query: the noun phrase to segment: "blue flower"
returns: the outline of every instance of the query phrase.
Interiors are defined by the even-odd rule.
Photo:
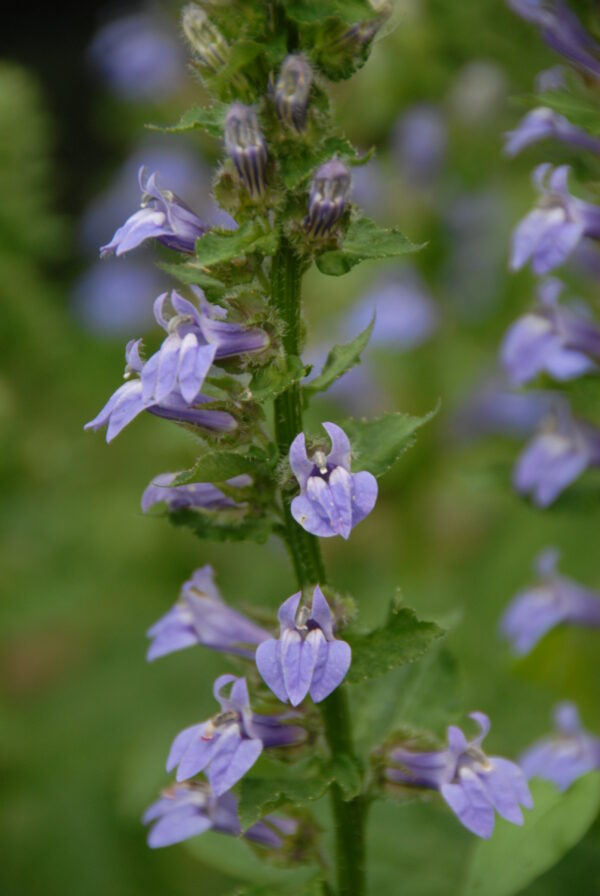
[[[564,263],[585,237],[600,238],[600,207],[570,195],[567,185],[569,166],[560,166],[554,169],[548,163],[537,167],[534,172],[534,181],[541,193],[538,205],[517,225],[512,238],[510,265],[513,270],[519,270],[529,261],[535,274],[544,275]]]
[[[351,650],[347,643],[334,637],[332,613],[318,584],[314,590],[311,611],[304,605],[299,609],[302,593],[298,592],[286,600],[279,609],[278,616],[281,627],[279,639],[264,640],[256,650],[256,663],[259,672],[273,693],[283,702],[289,701],[295,707],[309,694],[315,703],[322,701],[342,682],[350,666]]]
[[[571,124],[566,117],[548,108],[540,107],[534,109],[524,116],[515,129],[505,134],[505,152],[509,157],[514,157],[525,148],[539,141],[550,138],[575,147],[589,150],[595,153],[600,153],[600,139],[593,137],[581,128]]]
[[[167,761],[167,772],[177,768],[176,779],[179,783],[205,770],[212,791],[217,796],[224,794],[253,766],[265,747],[285,746],[301,742],[305,737],[305,729],[285,724],[284,717],[255,715],[251,710],[246,680],[232,675],[222,675],[214,682],[213,693],[222,711],[211,719],[183,730],[174,740]],[[229,696],[225,697],[222,692],[228,684],[232,685]]]
[[[598,369],[595,359],[600,359],[600,328],[583,313],[558,304],[558,298],[564,284],[554,278],[549,278],[539,287],[539,301],[535,308],[516,321],[507,332],[501,348],[502,363],[512,382],[516,385],[527,383],[543,372],[560,381],[570,380]]]
[[[509,5],[518,15],[537,26],[544,41],[553,49],[565,57],[585,74],[600,78],[600,47],[589,35],[577,17],[562,0],[508,0]]]
[[[191,579],[183,583],[180,598],[171,609],[148,630],[147,634],[153,640],[146,655],[149,661],[181,649],[199,644],[211,649],[253,659],[256,646],[270,637],[270,633],[259,626],[224,602],[214,582],[214,571],[208,564],[193,573]]]
[[[566,791],[573,782],[583,775],[600,767],[600,739],[586,732],[581,723],[577,708],[573,703],[564,702],[555,707],[554,716],[556,731],[552,734],[535,743],[521,755],[519,762],[527,778],[537,777],[553,782],[559,790]]]
[[[130,217],[115,233],[111,241],[99,249],[102,257],[113,253],[119,256],[136,248],[148,239],[154,238],[166,246],[177,251],[194,254],[196,240],[207,232],[209,225],[203,221],[176,196],[169,191],[160,189],[157,184],[157,171],[147,177],[146,169],[142,166],[137,174],[142,193],[141,208]]]
[[[501,631],[510,642],[513,649],[518,655],[527,655],[546,633],[559,624],[572,624],[584,626],[600,627],[600,594],[584,588],[572,580],[557,574],[558,552],[553,549],[546,549],[537,558],[535,568],[540,578],[540,582],[519,592],[512,601],[503,616],[501,622]]]
[[[328,454],[318,449],[310,459],[306,452],[305,436],[301,432],[290,445],[289,459],[291,468],[300,486],[300,495],[294,498],[291,504],[291,511],[294,518],[306,531],[321,537],[341,536],[348,540],[351,530],[369,514],[375,505],[378,489],[375,477],[368,472],[350,473],[351,448],[348,438],[341,428],[328,422],[322,424],[331,439],[331,448]]]
[[[460,728],[449,726],[447,730],[448,744],[446,750],[434,752],[413,752],[400,747],[391,750],[389,756],[394,765],[386,770],[386,778],[395,783],[437,790],[464,826],[478,836],[487,839],[492,835],[495,823],[495,812],[512,824],[523,825],[521,806],[532,809],[533,803],[525,776],[517,764],[501,757],[487,756],[480,745],[491,727],[486,714],[475,712],[469,715],[480,727],[480,734],[468,742]]]

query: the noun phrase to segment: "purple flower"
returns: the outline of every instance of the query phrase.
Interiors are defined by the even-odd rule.
[[[508,0],[509,5],[518,15],[537,26],[544,41],[553,49],[562,55],[583,72],[600,78],[600,47],[588,34],[577,17],[562,0]]]
[[[583,775],[600,767],[600,739],[586,732],[581,723],[577,708],[573,703],[565,702],[555,706],[554,717],[556,729],[555,733],[536,742],[521,755],[519,762],[527,778],[537,777],[552,781],[560,791],[566,791],[574,781]]]
[[[148,239],[155,238],[169,248],[182,252],[194,254],[196,240],[209,230],[209,226],[199,218],[176,196],[169,191],[159,189],[156,182],[157,172],[147,177],[146,170],[142,165],[139,171],[138,176],[142,197],[140,210],[134,213],[115,233],[111,241],[100,249],[101,257],[112,254],[121,255],[139,246]]]
[[[592,358],[600,359],[600,328],[582,314],[558,304],[558,298],[564,285],[556,278],[550,278],[539,285],[539,301],[536,307],[515,322],[506,333],[501,348],[502,363],[511,381],[516,385],[527,383],[544,371],[558,381],[570,380],[597,369],[597,365]]]
[[[439,175],[445,160],[447,145],[447,127],[441,110],[433,104],[421,104],[411,108],[404,114],[395,127],[393,136],[395,152],[400,162],[408,183],[423,186],[429,184]]]
[[[571,124],[566,117],[548,108],[538,107],[525,115],[515,129],[506,133],[504,152],[510,157],[514,157],[525,148],[545,139],[552,138],[574,147],[590,150],[595,153],[600,153],[600,139],[593,137],[584,130]]]
[[[450,725],[447,730],[448,746],[444,751],[418,753],[401,748],[392,749],[389,757],[396,765],[386,770],[386,777],[396,783],[438,790],[446,802],[464,826],[478,836],[487,839],[492,835],[495,822],[494,812],[513,824],[523,825],[521,806],[532,809],[533,803],[525,776],[516,764],[502,757],[488,756],[483,752],[481,745],[490,728],[490,721],[484,713],[474,712],[469,715],[479,726],[481,732],[469,742],[459,728]]]
[[[566,73],[565,67],[561,65],[555,65],[538,73],[535,80],[535,91],[542,93],[564,89],[567,86],[565,77]]]
[[[276,747],[298,743],[305,738],[304,729],[286,724],[282,716],[257,716],[252,712],[245,678],[231,675],[222,675],[216,679],[213,689],[214,696],[221,705],[221,712],[209,720],[183,730],[174,740],[167,761],[167,772],[177,767],[176,781],[181,782],[204,770],[214,795],[219,796],[228,791],[254,764],[265,747]],[[232,685],[229,697],[223,696],[221,692],[228,684]]]
[[[329,235],[342,215],[350,195],[351,187],[351,178],[349,170],[340,159],[334,158],[320,166],[315,173],[310,187],[308,209],[304,224],[305,229],[314,237],[319,237]]]
[[[351,660],[351,649],[347,643],[334,638],[332,613],[318,584],[314,590],[311,610],[300,604],[302,593],[298,592],[286,600],[279,609],[278,616],[281,627],[279,639],[264,640],[256,649],[256,664],[259,672],[273,693],[284,703],[289,701],[293,706],[298,706],[309,692],[314,703],[322,701],[341,684],[349,668]]]
[[[155,822],[148,835],[148,845],[153,848],[169,846],[205,832],[210,829],[237,837],[242,835],[237,808],[238,802],[233,793],[227,793],[217,797],[204,782],[187,782],[174,785],[163,791],[161,797],[149,807],[143,817],[144,824]],[[245,838],[270,848],[277,849],[281,847],[285,836],[295,833],[297,826],[293,820],[268,815],[243,833]]]
[[[147,631],[147,635],[153,640],[146,655],[149,661],[181,649],[200,644],[211,649],[253,659],[256,646],[270,637],[269,633],[224,602],[214,582],[214,570],[207,564],[193,573],[191,579],[183,584],[179,599],[171,609]]]
[[[554,169],[550,164],[542,164],[535,169],[533,180],[542,194],[538,204],[518,225],[513,234],[510,265],[513,270],[520,270],[529,260],[535,274],[545,274],[564,263],[584,237],[600,238],[600,207],[574,197],[569,193],[567,183],[569,166],[561,166]]]
[[[540,390],[518,392],[508,389],[506,383],[500,379],[495,377],[483,380],[473,393],[468,396],[457,410],[451,422],[452,433],[460,439],[469,441],[475,438],[496,434],[515,436],[523,436],[531,434],[542,419],[546,417],[553,407],[553,393]]]
[[[304,131],[312,81],[312,69],[304,57],[300,55],[290,55],[284,59],[275,85],[274,94],[275,109],[281,122],[290,126],[298,133]]]
[[[557,573],[558,552],[552,549],[547,549],[538,556],[535,566],[540,579],[538,583],[519,592],[512,601],[503,616],[501,622],[501,631],[510,642],[515,653],[522,656],[528,654],[548,631],[560,624],[570,624],[591,627],[600,627],[600,593],[584,588],[574,581]]]
[[[567,403],[555,405],[554,413],[543,423],[542,427],[527,445],[516,463],[513,475],[513,485],[519,493],[529,495],[538,507],[549,507],[563,490],[578,478],[588,467],[600,465],[600,430],[586,423],[574,419]]]
[[[218,306],[209,303],[200,289],[192,287],[200,305],[200,310],[174,290],[170,293],[164,293],[155,300],[154,307],[155,318],[168,335],[160,348],[144,365],[141,375],[144,401],[152,398],[160,402],[177,388],[187,403],[192,404],[198,396],[213,360],[263,350],[269,343],[269,338],[264,331],[225,321],[226,311]],[[166,314],[170,303],[172,313]]]
[[[132,340],[127,344],[125,377],[128,381],[120,386],[95,418],[83,426],[86,430],[91,429],[95,431],[106,425],[107,429],[106,441],[110,442],[137,416],[145,410],[157,416],[214,431],[232,431],[237,425],[233,417],[227,412],[214,410],[204,410],[197,405],[209,403],[213,400],[199,393],[192,403],[187,403],[179,391],[175,389],[158,401],[152,396],[144,397],[142,378],[145,365],[139,353],[141,340]],[[127,379],[135,374],[137,378]]]
[[[194,482],[181,485],[173,485],[174,481],[182,474],[180,472],[160,474],[152,480],[143,493],[141,501],[142,512],[147,512],[150,508],[160,503],[165,503],[171,512],[186,508],[199,508],[211,510],[244,506],[225,494],[214,483],[204,483]],[[252,478],[246,475],[241,475],[225,481],[230,488],[243,488],[252,484]]]
[[[240,177],[250,196],[254,199],[260,197],[264,192],[267,160],[268,156],[267,147],[254,108],[235,101],[229,108],[225,120],[225,146],[227,153],[232,160]]]
[[[290,445],[289,459],[291,468],[300,486],[300,495],[294,498],[291,505],[291,511],[294,518],[306,531],[321,537],[340,535],[345,539],[349,537],[351,530],[369,514],[375,505],[378,490],[375,476],[365,471],[353,474],[350,470],[351,447],[348,438],[341,428],[328,422],[322,424],[331,439],[331,448],[328,454],[318,449],[310,459],[306,453],[305,436],[301,432]]]

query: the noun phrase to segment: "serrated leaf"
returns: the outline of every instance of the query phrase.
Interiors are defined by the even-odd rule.
[[[396,228],[389,229],[381,227],[369,218],[361,217],[350,223],[341,248],[324,252],[316,258],[316,265],[323,274],[334,276],[340,276],[348,272],[356,265],[366,260],[399,257],[419,250],[423,246],[412,243]]]
[[[350,164],[358,165],[367,161],[370,156],[365,160],[362,156],[358,156],[356,150],[346,138],[338,137],[329,137],[315,147],[299,141],[290,141],[280,153],[280,171],[282,179],[286,187],[291,190],[297,187],[313,173],[318,166],[335,156],[339,156]]]
[[[190,528],[199,538],[216,541],[234,541],[251,540],[261,544],[265,542],[273,530],[275,522],[267,516],[255,515],[244,510],[235,508],[218,511],[212,511],[200,509],[192,510],[186,508],[169,513],[169,518],[174,525]]]
[[[158,262],[158,267],[175,278],[181,283],[185,285],[196,285],[200,287],[208,294],[222,294],[225,288],[225,284],[221,281],[205,272],[202,267],[192,260],[181,263]]]
[[[196,262],[199,266],[207,267],[232,261],[243,256],[257,252],[267,256],[273,254],[277,250],[278,234],[264,221],[255,219],[244,223],[235,230],[227,230],[219,228],[214,228],[196,241]]]
[[[271,401],[295,383],[300,381],[308,372],[310,368],[305,366],[297,356],[287,355],[279,358],[267,366],[259,368],[252,378],[248,386],[247,398],[259,403]]]
[[[357,420],[350,418],[339,424],[349,437],[352,446],[353,466],[356,470],[367,470],[378,478],[385,474],[404,452],[414,444],[416,431],[432,419],[438,412],[439,404],[434,410],[422,417],[416,417],[400,412],[392,412],[377,418]]]
[[[203,107],[195,106],[186,111],[175,125],[168,126],[146,125],[151,130],[170,133],[188,132],[195,130],[202,130],[214,137],[219,138],[223,137],[225,115],[227,111],[227,104],[217,103],[211,106]]]
[[[436,623],[420,621],[412,609],[398,606],[394,603],[391,608],[387,621],[383,626],[365,634],[353,634],[350,630],[343,635],[352,648],[352,662],[345,680],[350,683],[362,682],[377,677],[405,664],[413,662],[423,655],[433,642],[445,633]]]
[[[595,95],[590,92],[579,91],[575,93],[569,90],[553,90],[534,97],[536,107],[544,106],[568,118],[571,124],[581,127],[594,136],[600,135],[600,113]]]
[[[365,0],[321,0],[317,5],[309,0],[285,0],[286,16],[298,24],[308,25],[313,24],[320,24],[325,18],[336,18],[349,25],[364,20],[372,19],[375,14],[372,6]]]
[[[214,450],[199,457],[191,469],[181,473],[176,479],[173,484],[177,486],[198,482],[219,483],[243,474],[257,475],[267,472],[274,464],[274,459],[269,459],[265,452],[255,449],[251,449],[245,453],[231,450],[218,451]]]
[[[370,323],[354,340],[344,345],[334,346],[330,351],[320,374],[303,388],[304,396],[309,397],[318,392],[327,390],[335,381],[360,362],[362,353],[366,347],[370,339],[375,322],[375,313]]]
[[[478,841],[475,846],[462,896],[510,896],[521,892],[529,884],[559,861],[584,835],[595,819],[600,808],[600,772],[592,772],[576,781],[566,793],[561,793],[550,782],[534,779],[530,784],[535,809],[524,812],[525,820],[523,827],[518,827],[498,818],[492,838],[488,841]]]

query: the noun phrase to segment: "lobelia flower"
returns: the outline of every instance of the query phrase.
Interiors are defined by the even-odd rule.
[[[600,47],[589,35],[577,17],[562,0],[507,0],[511,9],[526,20],[531,22],[539,28],[542,39],[553,49],[562,55],[585,73],[600,78]]]
[[[527,778],[537,777],[551,781],[561,791],[567,790],[573,782],[583,775],[600,767],[600,739],[586,732],[581,723],[577,708],[573,703],[565,702],[556,706],[554,712],[555,732],[535,743],[521,755],[519,762]]]
[[[521,437],[530,435],[553,408],[554,397],[553,393],[541,390],[531,390],[520,392],[509,389],[503,378],[492,377],[483,380],[472,393],[467,396],[458,408],[450,422],[450,432],[461,441],[468,441],[492,434],[496,434]]]
[[[210,829],[237,837],[241,835],[250,840],[270,848],[277,849],[283,845],[284,838],[295,833],[297,826],[294,820],[268,815],[242,833],[238,815],[238,802],[233,793],[227,793],[217,797],[204,782],[187,782],[173,785],[163,791],[160,798],[148,808],[142,820],[147,824],[155,822],[148,835],[148,845],[153,848],[169,846],[200,834]]]
[[[305,129],[307,112],[312,81],[312,70],[306,59],[300,55],[290,55],[284,59],[274,89],[274,103],[277,114],[281,122],[290,126],[299,134]]]
[[[403,115],[394,128],[393,138],[395,154],[401,165],[407,183],[422,186],[431,184],[441,171],[445,160],[447,148],[447,126],[442,112],[436,105],[423,103],[412,107]]]
[[[549,506],[563,490],[578,478],[588,467],[600,465],[600,430],[582,421],[574,420],[567,403],[555,405],[554,413],[544,421],[541,428],[527,445],[517,461],[513,474],[513,485],[520,494],[529,494],[536,505],[543,508]]]
[[[342,429],[334,423],[326,422],[322,424],[331,439],[331,448],[328,454],[318,449],[310,459],[306,451],[305,436],[301,432],[290,445],[289,460],[291,468],[300,486],[300,494],[294,498],[291,504],[291,512],[294,518],[306,531],[321,537],[340,535],[345,539],[349,537],[351,530],[369,514],[375,505],[378,489],[375,477],[366,471],[353,474],[350,470],[351,447],[348,438]]]
[[[142,193],[141,206],[115,233],[111,241],[100,249],[101,257],[113,254],[119,256],[136,248],[149,239],[154,238],[166,246],[177,251],[194,254],[196,240],[207,232],[209,225],[203,221],[176,196],[168,190],[161,190],[157,184],[157,171],[148,177],[145,167],[139,169],[138,178]]]
[[[564,165],[556,168],[546,163],[535,168],[533,179],[541,194],[538,204],[516,227],[512,239],[510,265],[513,270],[519,270],[529,261],[535,274],[545,274],[564,263],[584,237],[600,238],[600,207],[570,195],[567,185],[569,166]]]
[[[250,196],[254,199],[260,197],[264,192],[267,160],[268,156],[267,147],[254,108],[235,101],[229,108],[225,120],[225,150],[232,160],[240,177]]]
[[[172,485],[181,474],[181,472],[160,474],[152,480],[143,493],[141,501],[141,510],[146,513],[150,508],[160,503],[165,503],[171,512],[187,508],[198,508],[212,510],[243,506],[244,505],[225,494],[214,483],[188,483],[181,485]],[[230,488],[244,488],[252,484],[252,478],[246,475],[241,475],[225,481]]]
[[[231,414],[223,411],[203,409],[197,405],[209,403],[213,400],[199,393],[191,404],[187,402],[176,388],[159,401],[151,396],[144,399],[142,379],[144,364],[139,352],[141,340],[133,340],[127,343],[125,377],[128,381],[120,386],[95,418],[84,426],[85,430],[91,429],[95,431],[107,425],[106,441],[110,442],[137,416],[145,410],[157,416],[214,431],[232,431],[237,425]],[[128,379],[135,374],[136,378]]]
[[[600,139],[593,137],[581,128],[571,124],[566,117],[546,107],[537,107],[524,116],[515,129],[505,133],[504,153],[510,157],[514,157],[524,149],[544,139],[552,138],[574,147],[590,150],[595,153],[600,153]]]
[[[564,66],[560,65],[555,65],[538,73],[535,80],[535,88],[536,92],[543,93],[556,90],[560,90],[567,87],[566,78],[566,71]]]
[[[588,627],[600,627],[600,593],[587,589],[570,579],[559,575],[556,570],[559,554],[555,549],[546,549],[537,557],[535,566],[540,582],[519,592],[512,601],[501,619],[501,631],[510,642],[514,652],[522,656],[528,654],[548,631],[560,624],[570,624]]]
[[[221,705],[221,712],[209,720],[183,730],[174,740],[167,761],[168,773],[177,767],[176,779],[179,783],[204,770],[214,795],[219,797],[226,792],[254,765],[264,748],[292,745],[301,742],[305,736],[305,729],[285,724],[286,716],[258,716],[252,712],[245,678],[231,675],[222,675],[214,682],[213,691],[215,698]],[[229,697],[222,696],[222,691],[228,684],[232,685]]]
[[[540,284],[538,293],[539,301],[535,308],[517,320],[506,333],[501,348],[502,363],[511,381],[516,385],[527,383],[544,371],[558,381],[568,381],[599,368],[593,358],[600,359],[600,327],[575,310],[558,304],[558,299],[564,285],[557,278],[549,278]]]
[[[174,290],[159,296],[154,303],[154,313],[157,322],[168,334],[161,347],[144,365],[141,375],[144,401],[153,398],[160,401],[176,389],[180,392],[184,400],[190,404],[196,399],[214,360],[263,350],[269,343],[269,336],[260,329],[227,322],[225,310],[206,301],[203,291],[195,287],[194,292],[199,301],[200,309]],[[173,314],[167,314],[169,303]]]
[[[256,646],[270,637],[270,633],[259,626],[224,602],[214,582],[214,570],[207,565],[194,571],[191,578],[183,584],[179,599],[171,609],[148,630],[147,634],[152,640],[146,657],[150,661],[167,654],[198,644],[222,652],[253,659]]]
[[[310,187],[308,209],[304,224],[306,231],[314,237],[321,237],[330,234],[336,224],[342,216],[351,191],[351,178],[349,170],[340,159],[334,158],[320,166],[315,173]]]
[[[279,609],[278,616],[281,627],[279,638],[264,640],[256,649],[256,664],[259,672],[268,686],[281,701],[297,706],[309,694],[315,703],[322,701],[341,684],[350,666],[351,660],[351,649],[347,643],[334,637],[333,628],[334,617],[318,584],[314,590],[311,610],[300,604],[302,593],[298,592],[286,600]]]
[[[502,757],[488,756],[483,752],[481,745],[490,728],[489,718],[484,713],[474,712],[469,715],[480,727],[480,733],[469,742],[459,727],[449,726],[447,730],[448,747],[444,750],[432,752],[414,752],[401,748],[391,749],[389,757],[396,765],[386,769],[386,778],[395,783],[437,790],[464,826],[477,836],[487,839],[492,835],[495,823],[494,811],[512,824],[523,825],[521,806],[531,809],[533,804],[525,776],[518,765]]]

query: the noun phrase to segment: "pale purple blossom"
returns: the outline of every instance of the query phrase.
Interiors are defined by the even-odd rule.
[[[269,687],[280,700],[296,706],[309,694],[315,703],[322,701],[341,684],[350,666],[351,660],[351,649],[347,643],[334,637],[334,617],[318,584],[314,590],[311,609],[304,605],[300,606],[302,593],[298,592],[286,600],[279,609],[278,616],[281,628],[279,638],[266,640],[257,647],[256,654],[256,664],[259,672]]]
[[[518,765],[502,757],[488,756],[482,751],[482,742],[491,727],[488,717],[478,711],[469,715],[480,728],[479,734],[469,742],[459,727],[449,726],[447,730],[448,747],[444,750],[432,752],[415,752],[399,747],[391,750],[389,756],[394,765],[386,769],[386,777],[391,781],[400,784],[437,790],[464,826],[477,836],[487,839],[492,835],[495,823],[495,812],[512,824],[523,825],[521,806],[531,809],[533,804],[525,776]]]
[[[253,622],[241,613],[227,605],[222,598],[214,581],[214,570],[207,565],[194,571],[191,578],[183,584],[179,599],[171,609],[148,630],[147,635],[153,640],[146,655],[149,661],[173,652],[198,644],[220,652],[241,656],[250,659],[254,657],[256,646],[270,637],[270,633]]]
[[[511,381],[516,385],[527,383],[543,372],[559,381],[567,381],[598,369],[597,362],[600,358],[600,327],[592,321],[579,309],[559,304],[558,300],[563,287],[562,282],[554,278],[549,278],[540,284],[538,293],[539,299],[535,307],[512,324],[504,338],[501,349],[501,357],[504,368]]]
[[[170,846],[210,830],[237,837],[242,835],[238,814],[238,801],[234,794],[228,792],[217,797],[204,782],[186,782],[173,785],[163,791],[160,798],[148,808],[143,817],[144,824],[154,823],[148,835],[148,845],[153,848]],[[249,840],[273,849],[283,846],[284,838],[295,833],[298,824],[294,820],[268,815],[242,833]]]
[[[596,78],[600,77],[600,47],[587,32],[577,17],[562,0],[508,0],[510,8],[523,18],[537,26],[544,41],[553,49],[562,55],[583,72]]]
[[[313,177],[310,188],[307,214],[304,222],[304,226],[308,233],[315,237],[320,237],[329,235],[342,215],[351,192],[351,177],[350,172],[346,165],[338,158],[334,158],[319,167]]]
[[[148,175],[143,165],[139,170],[138,176],[140,188],[142,192],[141,206],[115,233],[111,241],[100,249],[101,257],[112,254],[119,256],[136,248],[149,239],[154,238],[169,248],[189,254],[194,254],[196,240],[207,232],[209,225],[203,221],[176,196],[168,190],[160,189],[157,184],[158,172]]]
[[[140,355],[141,340],[132,340],[127,344],[125,377],[127,381],[119,387],[96,417],[85,425],[84,429],[97,430],[107,425],[106,441],[110,442],[134,419],[144,410],[163,418],[213,431],[228,432],[236,428],[237,423],[230,413],[218,410],[203,409],[200,405],[209,403],[213,400],[199,393],[192,403],[186,402],[179,390],[175,389],[158,401],[152,396],[144,397],[142,378],[145,365]]]
[[[517,392],[508,386],[504,379],[497,376],[483,378],[474,391],[465,398],[454,414],[450,422],[451,431],[458,439],[467,441],[484,436],[495,435],[503,435],[519,437],[530,435],[540,423],[551,411],[554,405],[554,395],[551,391],[533,390]]]
[[[528,494],[537,506],[544,508],[553,503],[563,490],[571,484],[589,467],[600,465],[600,430],[585,422],[574,419],[566,402],[556,405],[553,413],[543,422],[541,427],[528,444],[518,459],[513,472],[513,485],[520,494]]]
[[[203,482],[193,482],[177,485],[173,484],[181,474],[180,472],[160,474],[154,478],[144,491],[141,501],[142,512],[146,512],[153,506],[164,503],[171,512],[187,508],[214,510],[244,506],[244,504],[225,494],[216,484]],[[230,489],[244,488],[252,484],[252,478],[244,474],[225,481]]]
[[[251,710],[246,680],[232,675],[222,675],[214,682],[213,693],[222,710],[211,719],[183,730],[174,740],[167,761],[167,772],[177,768],[176,779],[179,783],[204,771],[215,796],[223,795],[254,765],[264,748],[286,746],[301,742],[305,736],[304,729],[285,723],[285,717],[255,715]],[[224,696],[223,691],[228,685],[232,685],[229,696]]]
[[[513,270],[518,270],[530,261],[533,272],[540,275],[545,274],[564,263],[585,237],[600,239],[600,207],[575,197],[568,190],[569,165],[556,167],[545,163],[535,169],[533,179],[541,194],[537,206],[517,225],[512,238],[510,265]]]
[[[560,90],[566,87],[566,71],[564,65],[555,65],[538,73],[535,80],[535,91],[542,93]]]
[[[306,531],[321,537],[340,535],[345,539],[349,537],[351,530],[369,514],[375,505],[378,489],[375,477],[367,471],[350,473],[351,446],[347,436],[341,428],[335,424],[326,421],[323,425],[330,438],[332,446],[328,454],[319,449],[309,458],[307,454],[304,433],[300,433],[291,444],[289,455],[290,466],[300,486],[300,494],[294,498],[291,504],[291,511],[294,518]]]
[[[520,756],[519,762],[528,780],[535,777],[551,781],[561,791],[567,790],[575,780],[589,772],[600,768],[600,738],[586,732],[582,725],[577,708],[573,703],[565,702],[556,706],[554,711],[555,731],[550,735],[536,742]]]
[[[521,120],[515,129],[506,133],[504,151],[510,157],[514,157],[524,149],[542,140],[551,138],[576,148],[585,149],[600,155],[600,139],[593,137],[583,129],[570,123],[566,117],[546,107],[538,107],[526,114]]]
[[[447,126],[441,109],[432,104],[424,103],[413,107],[405,112],[395,126],[393,134],[394,151],[407,182],[411,185],[424,186],[431,183],[439,174],[444,164],[447,148]]]

